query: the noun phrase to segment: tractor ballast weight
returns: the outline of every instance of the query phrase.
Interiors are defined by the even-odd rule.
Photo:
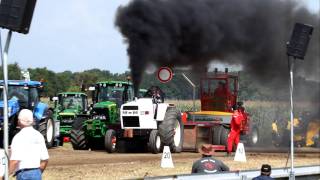
[[[85,93],[79,92],[63,92],[58,94],[54,101],[55,105],[54,112],[54,119],[60,122],[60,135],[59,142],[61,146],[65,140],[69,140],[70,136],[70,132],[72,128],[72,125],[75,119],[81,117],[85,118],[89,118],[88,107],[88,103],[87,96]]]
[[[230,73],[226,70],[225,72],[220,72],[216,71],[213,73],[207,73],[200,81],[200,89],[201,111],[195,112],[186,112],[182,113],[182,120],[184,124],[184,142],[183,147],[185,151],[197,151],[200,144],[205,143],[213,144],[216,150],[226,150],[227,141],[230,130],[230,126],[233,115],[233,106],[237,104],[244,119],[241,123],[241,133],[246,140],[248,144],[253,145],[257,144],[259,139],[258,129],[250,121],[249,115],[242,106],[242,102],[237,101],[239,85],[238,75]]]
[[[18,117],[20,110],[24,109],[28,109],[33,111],[35,123],[34,124],[34,128],[38,130],[44,137],[47,147],[50,148],[56,145],[58,141],[59,133],[59,122],[53,119],[53,110],[46,104],[40,101],[40,97],[39,95],[43,88],[43,84],[38,81],[12,80],[8,80],[8,101],[9,131],[9,144],[14,136],[20,129],[18,127]],[[0,114],[1,131],[3,130],[3,100],[0,103],[0,108],[1,116]],[[0,81],[0,86],[2,90],[3,87],[3,81]],[[3,145],[3,138],[1,137],[0,142],[1,146]],[[3,97],[3,92],[1,89],[0,94],[2,100]],[[1,136],[3,135],[0,131]]]
[[[100,149],[105,148],[109,152],[113,152],[115,148],[116,143],[116,139],[114,135],[121,128],[119,118],[119,109],[122,104],[127,102],[133,100],[133,90],[131,82],[125,81],[103,81],[95,84],[95,86],[88,89],[92,91],[92,101],[93,103],[90,107],[90,118],[81,117],[77,117],[73,124],[71,132],[71,141],[72,145],[75,150],[94,149]]]
[[[153,86],[147,92],[145,97],[132,101],[122,105],[120,111],[121,128],[125,131],[119,136],[122,138],[126,138],[127,141],[131,138],[138,138],[142,140],[147,146],[149,150],[153,153],[157,153],[162,152],[163,146],[169,146],[172,152],[182,152],[183,136],[183,125],[181,121],[181,112],[177,110],[173,104],[164,103],[164,94],[159,87]]]

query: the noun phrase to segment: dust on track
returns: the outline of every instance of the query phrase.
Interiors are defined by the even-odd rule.
[[[104,151],[73,151],[69,143],[64,145],[66,146],[49,150],[50,158],[47,169],[44,174],[44,179],[54,180],[57,179],[116,179],[141,178],[145,176],[159,176],[179,174],[188,174],[191,170],[192,163],[202,155],[195,153],[185,152],[172,155],[175,168],[165,169],[160,168],[161,157],[163,154],[140,153],[119,153],[109,154]],[[285,167],[288,155],[287,153],[260,153],[247,152],[247,163],[242,163],[233,161],[233,157],[225,157],[225,153],[221,152],[217,152],[215,155],[216,158],[221,160],[231,168],[231,170],[236,170],[259,169],[264,162],[272,165],[272,167]],[[295,166],[310,165],[320,165],[320,153],[299,153],[295,158]]]

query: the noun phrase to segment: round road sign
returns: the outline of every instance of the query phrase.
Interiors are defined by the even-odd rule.
[[[159,68],[157,75],[158,79],[161,81],[160,82],[164,83],[168,82],[172,79],[173,75],[172,70],[168,67],[163,67]]]

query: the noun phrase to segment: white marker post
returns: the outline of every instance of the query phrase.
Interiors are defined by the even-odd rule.
[[[171,154],[169,146],[164,146],[162,157],[161,162],[161,167],[164,168],[174,168],[174,167]]]
[[[234,159],[234,161],[245,162],[246,162],[246,158],[245,151],[243,143],[238,143],[237,149],[236,152]]]

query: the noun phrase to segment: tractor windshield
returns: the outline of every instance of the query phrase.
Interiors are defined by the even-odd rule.
[[[107,101],[112,101],[116,103],[118,103],[122,102],[123,96],[124,87],[117,87],[111,86],[107,86],[105,87],[100,87],[98,95],[98,102]]]
[[[81,109],[81,111],[84,107],[83,108],[84,103],[83,102],[83,98],[79,95],[80,96],[70,95],[64,95],[62,98],[62,104],[61,104],[64,109]]]
[[[230,111],[232,106],[235,102],[234,82],[233,79],[215,78],[206,78],[201,80],[201,96],[202,110],[227,111]]]
[[[17,99],[20,101],[20,104],[25,105],[27,106],[28,104],[28,89],[30,88],[23,86],[8,86],[8,99],[16,98]],[[1,89],[0,94],[0,98],[3,99],[3,92]]]

